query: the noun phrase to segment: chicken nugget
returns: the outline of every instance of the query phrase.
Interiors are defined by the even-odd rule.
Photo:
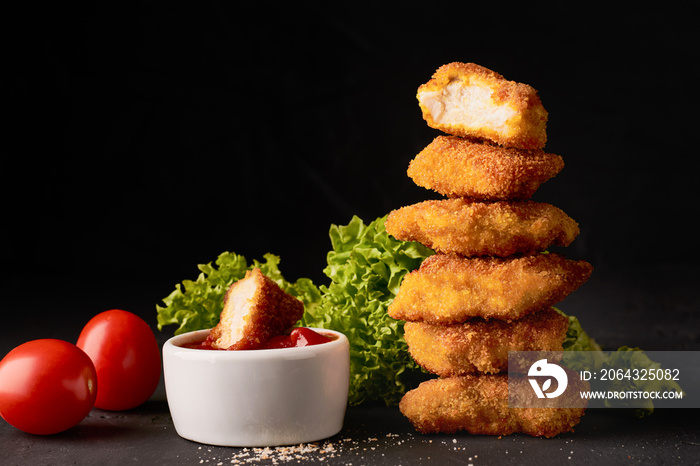
[[[531,253],[541,251],[553,245],[567,246],[575,239],[579,232],[578,224],[561,210],[553,205],[531,201],[471,202],[464,198],[430,200],[392,210],[385,223],[386,231],[398,240],[418,242],[438,252],[460,254],[466,256],[479,256],[490,255],[504,257],[519,253]]]
[[[497,320],[471,319],[463,324],[441,325],[413,322],[406,322],[404,326],[404,335],[410,355],[418,364],[431,373],[444,377],[471,374],[476,372],[499,373],[509,369],[508,351],[564,351],[562,346],[568,327],[568,318],[551,307],[529,315],[519,320],[508,322]]]
[[[241,350],[257,349],[262,347],[271,337],[282,334],[300,320],[304,311],[304,305],[300,300],[284,291],[272,280],[264,275],[258,267],[246,272],[245,277],[233,283],[228,289],[224,299],[224,307],[221,313],[219,322],[210,332],[209,338],[212,342],[212,347],[216,349]]]
[[[411,161],[407,171],[408,175],[417,185],[449,197],[468,197],[472,199],[489,200],[529,199],[543,182],[547,181],[561,171],[564,165],[563,157],[538,150],[532,151],[475,143],[463,138],[452,136],[438,136]]]
[[[432,79],[418,88],[417,97],[425,121],[431,127],[453,135],[492,141],[503,146],[525,149],[542,149],[546,142],[546,125],[548,116],[535,89],[528,85],[507,80],[499,74],[484,67],[471,63],[459,63],[455,62],[441,66],[433,75]]]
[[[452,254],[436,254],[425,259],[419,268],[406,275],[395,298],[388,308],[388,314],[397,320],[424,322],[436,324],[458,324],[475,317],[489,319],[514,320],[556,304],[587,281],[592,272],[592,265],[582,260],[570,260],[559,254],[549,253],[504,258],[492,257],[466,258]]]
[[[584,414],[586,405],[585,401],[573,399],[579,392],[589,388],[586,383],[573,376],[569,377],[569,384],[572,388],[556,399],[558,406],[578,406],[565,408],[545,407],[531,407],[513,408],[509,407],[509,391],[508,376],[504,374],[481,374],[428,380],[404,395],[399,405],[400,410],[420,433],[454,433],[461,430],[473,434],[496,435],[509,435],[515,433],[523,433],[531,436],[551,438],[563,433],[572,431]],[[532,392],[532,388],[526,383],[526,378],[518,377],[516,390]]]

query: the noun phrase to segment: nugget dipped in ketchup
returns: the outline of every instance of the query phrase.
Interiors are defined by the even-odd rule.
[[[232,284],[227,291],[219,322],[210,332],[209,336],[204,341],[186,345],[188,348],[220,350],[247,350],[281,348],[312,345],[332,341],[326,336],[307,328],[296,328],[289,331],[303,316],[304,306],[300,300],[283,290],[272,280],[264,275],[257,267],[245,273],[245,277]]]

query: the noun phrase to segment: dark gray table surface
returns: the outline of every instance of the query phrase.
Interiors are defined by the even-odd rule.
[[[268,464],[307,462],[326,464],[385,464],[390,465],[428,463],[445,464],[454,463],[479,465],[502,464],[532,464],[547,465],[580,464],[700,464],[700,431],[695,410],[684,411],[674,410],[659,411],[646,419],[632,420],[624,414],[589,410],[574,432],[550,440],[520,435],[495,437],[460,434],[423,435],[416,433],[396,409],[382,406],[369,406],[348,409],[342,433],[324,441],[299,447],[262,449],[218,447],[198,444],[178,437],[173,427],[165,400],[161,396],[132,411],[117,413],[95,410],[78,426],[61,434],[45,437],[25,434],[5,424],[0,427],[0,440],[4,457],[3,464],[34,465],[67,464],[245,464],[253,461]]]
[[[306,462],[324,464],[474,464],[700,464],[700,410],[665,409],[641,420],[613,410],[588,410],[575,432],[548,439],[517,435],[494,437],[462,434],[419,435],[394,406],[372,405],[348,408],[343,430],[333,438],[303,447],[262,450],[206,446],[180,438],[175,431],[169,413],[162,382],[151,400],[133,411],[109,412],[96,409],[79,425],[61,434],[43,437],[25,434],[0,421],[0,448],[4,456],[0,463],[9,465],[88,464],[245,464],[249,463],[276,464]],[[579,316],[585,329],[608,349],[625,344],[651,350],[696,350],[700,348],[699,301],[695,288],[695,275],[691,267],[671,265],[651,270],[639,267],[623,270],[598,270],[590,281],[559,305],[565,311]],[[60,296],[48,292],[17,296],[3,305],[3,313],[10,321],[1,327],[0,354],[29,339],[51,337],[75,340],[86,316],[109,307],[130,308],[155,323],[154,305],[162,294],[139,293],[147,285],[139,285],[131,289],[127,286],[114,293],[93,294],[87,297],[76,291]],[[162,344],[173,332],[169,329],[155,333]],[[55,306],[72,307],[74,314],[58,314]],[[52,312],[46,311],[48,303],[55,303]]]

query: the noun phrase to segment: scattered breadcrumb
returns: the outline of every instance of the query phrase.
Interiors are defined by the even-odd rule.
[[[200,452],[199,464],[203,464],[220,466],[227,465],[268,464],[276,465],[287,464],[304,464],[309,463],[332,464],[356,465],[367,464],[368,459],[364,455],[374,453],[384,455],[381,451],[385,448],[392,449],[398,446],[403,448],[412,446],[406,443],[417,439],[411,434],[402,434],[400,439],[399,434],[389,433],[379,437],[373,437],[358,439],[343,437],[328,439],[324,441],[288,446],[249,448],[197,447]],[[450,444],[443,440],[442,445],[453,451],[460,451],[467,455],[465,446],[457,445],[458,441],[455,437]],[[418,440],[432,445],[433,439],[418,437]],[[473,465],[477,455],[469,454],[469,464]],[[429,461],[430,457],[420,458]],[[357,462],[352,461],[354,456]]]

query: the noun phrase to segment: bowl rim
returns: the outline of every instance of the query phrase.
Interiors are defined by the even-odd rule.
[[[270,348],[247,350],[215,350],[191,348],[187,348],[180,345],[197,341],[204,339],[212,329],[205,329],[188,332],[168,338],[163,346],[163,353],[176,353],[190,358],[200,356],[207,359],[215,358],[228,360],[243,359],[260,359],[298,357],[306,355],[318,354],[325,351],[331,351],[339,347],[350,345],[346,335],[335,330],[312,327],[305,327],[318,332],[332,334],[338,338],[325,343],[300,347],[280,348]]]

